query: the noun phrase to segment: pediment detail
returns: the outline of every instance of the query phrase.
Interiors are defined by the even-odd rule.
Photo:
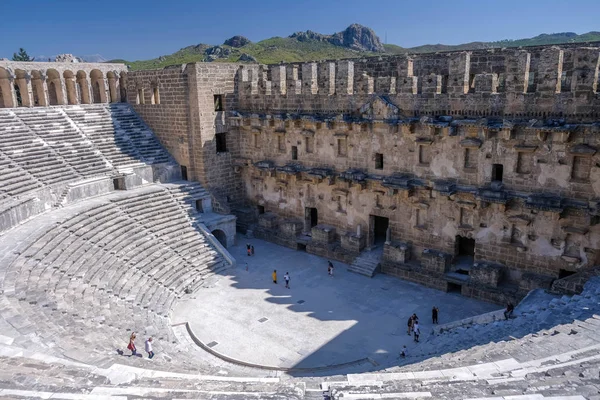
[[[359,109],[361,116],[366,119],[375,120],[385,120],[396,119],[400,117],[400,109],[387,98],[385,96],[375,95]]]

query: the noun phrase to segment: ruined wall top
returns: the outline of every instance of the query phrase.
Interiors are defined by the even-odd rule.
[[[420,115],[443,115],[464,112],[470,115],[512,115],[525,117],[549,115],[585,115],[595,119],[600,108],[600,97],[598,91],[600,60],[600,44],[596,43],[586,46],[544,46],[525,48],[511,48],[424,54],[271,65],[240,65],[238,93],[242,110],[256,111],[277,110],[291,112],[299,109],[309,112],[341,112],[354,111],[364,104],[362,96],[385,95],[405,113]]]

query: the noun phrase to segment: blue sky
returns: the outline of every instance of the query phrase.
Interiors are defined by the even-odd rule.
[[[107,58],[146,59],[173,52],[185,46],[199,43],[220,44],[229,37],[240,34],[256,41],[275,36],[286,36],[296,31],[311,30],[323,33],[334,33],[355,22],[372,27],[383,41],[387,35],[387,42],[406,47],[433,43],[455,44],[473,41],[488,41],[529,37],[542,33],[572,31],[580,34],[594,30],[599,31],[600,0],[471,0],[437,0],[421,1],[389,0],[291,0],[225,1],[187,0],[153,1],[127,0],[117,1],[61,0],[0,0],[0,13],[4,16],[0,25],[0,57],[10,58],[19,47],[24,47],[30,55],[53,55],[61,53],[71,53],[79,55],[100,54]]]

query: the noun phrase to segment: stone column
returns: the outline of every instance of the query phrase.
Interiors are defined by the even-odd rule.
[[[34,106],[33,97],[33,90],[31,80],[31,74],[27,73],[25,75],[25,81],[26,85],[24,94],[23,89],[24,88],[20,87],[22,101],[24,107],[32,107]]]
[[[359,239],[361,236],[361,225],[359,224],[358,223],[357,228],[356,234]]]
[[[387,230],[386,231],[386,240],[385,244],[388,244],[388,246],[391,242],[391,227],[388,226]]]

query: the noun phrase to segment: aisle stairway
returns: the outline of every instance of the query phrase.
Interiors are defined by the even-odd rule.
[[[378,270],[380,266],[381,259],[383,254],[383,246],[381,245],[368,250],[363,250],[360,255],[356,257],[348,269],[349,271],[370,277],[373,277]]]

